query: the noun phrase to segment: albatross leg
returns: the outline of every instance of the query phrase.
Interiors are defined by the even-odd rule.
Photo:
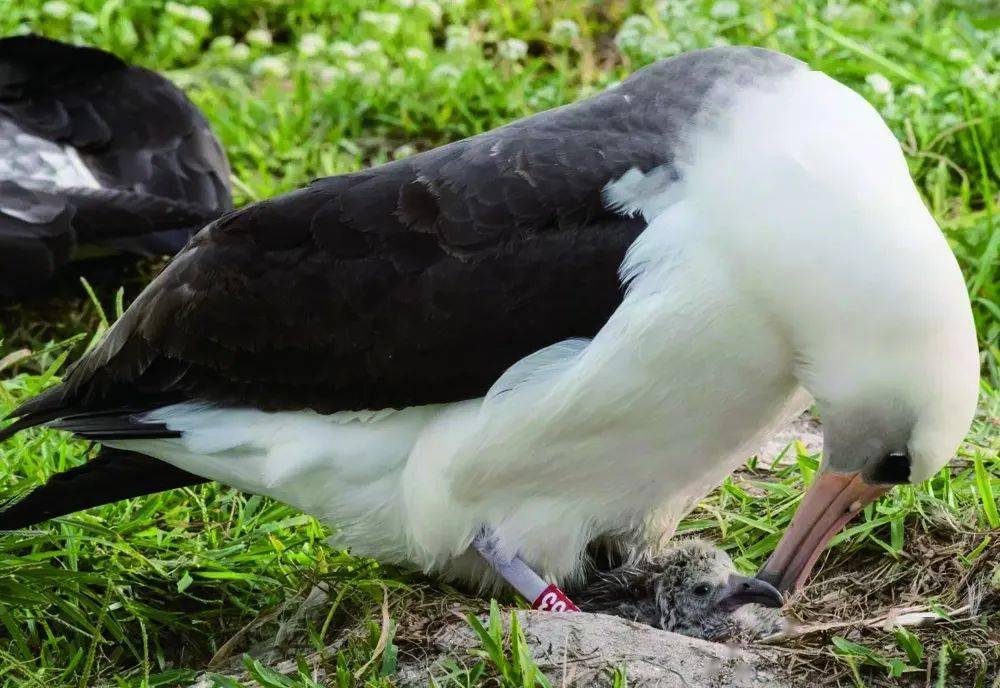
[[[531,603],[532,609],[556,612],[576,612],[580,610],[557,585],[548,583],[536,573],[517,555],[507,556],[499,546],[499,540],[490,527],[484,526],[472,541],[473,546],[485,560],[522,596]]]

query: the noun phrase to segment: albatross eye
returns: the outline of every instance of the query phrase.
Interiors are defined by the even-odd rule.
[[[699,584],[693,588],[693,593],[697,596],[705,596],[710,592],[710,587],[706,584]]]
[[[876,484],[904,484],[909,482],[911,464],[909,455],[905,452],[894,452],[886,455],[874,468],[868,477],[869,482]]]

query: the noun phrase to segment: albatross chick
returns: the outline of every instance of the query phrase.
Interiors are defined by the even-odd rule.
[[[612,570],[598,574],[598,579],[575,597],[583,610],[616,615],[676,633],[715,641],[769,637],[787,631],[788,623],[781,614],[782,597],[776,589],[760,580],[740,575],[729,556],[722,550],[703,540],[689,540],[656,555],[645,555]]]

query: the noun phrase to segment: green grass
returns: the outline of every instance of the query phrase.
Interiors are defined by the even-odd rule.
[[[983,357],[982,412],[958,460],[921,487],[900,489],[867,510],[828,554],[803,614],[864,618],[901,599],[953,611],[978,595],[978,612],[908,635],[868,628],[813,635],[792,650],[849,685],[940,684],[977,680],[982,662],[1000,665],[999,640],[988,628],[1000,624],[1000,513],[1000,464],[996,455],[1000,406],[1000,214],[1000,18],[990,0],[821,2],[799,0],[688,2],[504,1],[212,0],[194,6],[161,2],[0,0],[0,32],[29,30],[111,49],[129,60],[168,73],[202,107],[229,152],[239,204],[300,186],[313,177],[350,171],[444,143],[597,91],[656,58],[723,42],[761,45],[794,54],[859,91],[878,108],[902,142],[916,183],[959,258],[972,296]],[[305,652],[342,639],[341,649],[322,658],[332,685],[391,685],[393,640],[416,612],[453,591],[329,548],[325,527],[285,506],[213,485],[107,506],[41,526],[26,539],[0,538],[0,680],[4,686],[179,685],[221,650],[237,659],[254,641],[290,624],[294,603],[321,581],[334,599],[295,633]],[[70,283],[54,299],[0,311],[0,413],[43,388],[106,322],[83,289]],[[794,465],[772,474],[751,464],[708,498],[684,523],[682,529],[722,540],[747,571],[758,565],[773,547],[819,457],[798,454]],[[0,448],[0,483],[7,488],[26,486],[85,459],[91,449],[54,432],[27,432]],[[486,675],[521,686],[531,671],[516,643],[497,648],[484,639],[484,656],[455,685],[477,685]],[[279,679],[263,661],[246,665],[260,685],[310,686],[310,669]],[[822,595],[843,571],[852,575],[854,608],[821,602]],[[113,315],[119,274],[95,281],[97,302]],[[124,281],[126,302],[151,274],[147,266]],[[397,630],[384,632],[383,613]],[[32,354],[4,359],[26,347]]]

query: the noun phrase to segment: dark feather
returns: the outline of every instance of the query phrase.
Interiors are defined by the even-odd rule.
[[[12,530],[26,527],[48,519],[120,500],[202,483],[204,479],[167,464],[139,454],[105,447],[96,458],[80,466],[52,476],[45,484],[22,496],[13,498],[0,506],[0,530]]]
[[[193,233],[231,207],[228,162],[203,116],[178,88],[156,73],[129,65],[102,50],[72,46],[36,36],[0,38],[0,154],[11,160],[9,178],[0,184],[0,296],[33,292],[83,246],[92,246],[144,255],[172,254],[181,248]],[[103,189],[65,188],[56,183],[48,183],[31,172],[32,161],[11,157],[25,133],[75,150]],[[35,170],[44,169],[45,159],[38,156]],[[18,159],[30,169],[18,169]],[[26,208],[26,198],[36,201]]]
[[[718,49],[684,55],[643,69],[616,88],[576,104],[549,111],[472,138],[362,172],[319,180],[301,190],[250,206],[218,220],[197,235],[55,390],[15,411],[15,416],[48,419],[119,408],[151,409],[171,400],[195,399],[271,410],[310,408],[323,413],[447,402],[481,396],[506,368],[537,349],[568,338],[594,336],[622,300],[618,269],[627,249],[646,225],[641,218],[624,216],[605,206],[601,195],[606,184],[633,168],[675,170],[676,144],[719,81],[791,69],[793,60],[759,49]]]
[[[100,412],[61,416],[58,420],[48,423],[51,428],[69,431],[80,437],[97,441],[104,439],[146,439],[180,437],[179,433],[170,430],[163,424],[142,421],[141,414],[127,409],[119,409]]]

